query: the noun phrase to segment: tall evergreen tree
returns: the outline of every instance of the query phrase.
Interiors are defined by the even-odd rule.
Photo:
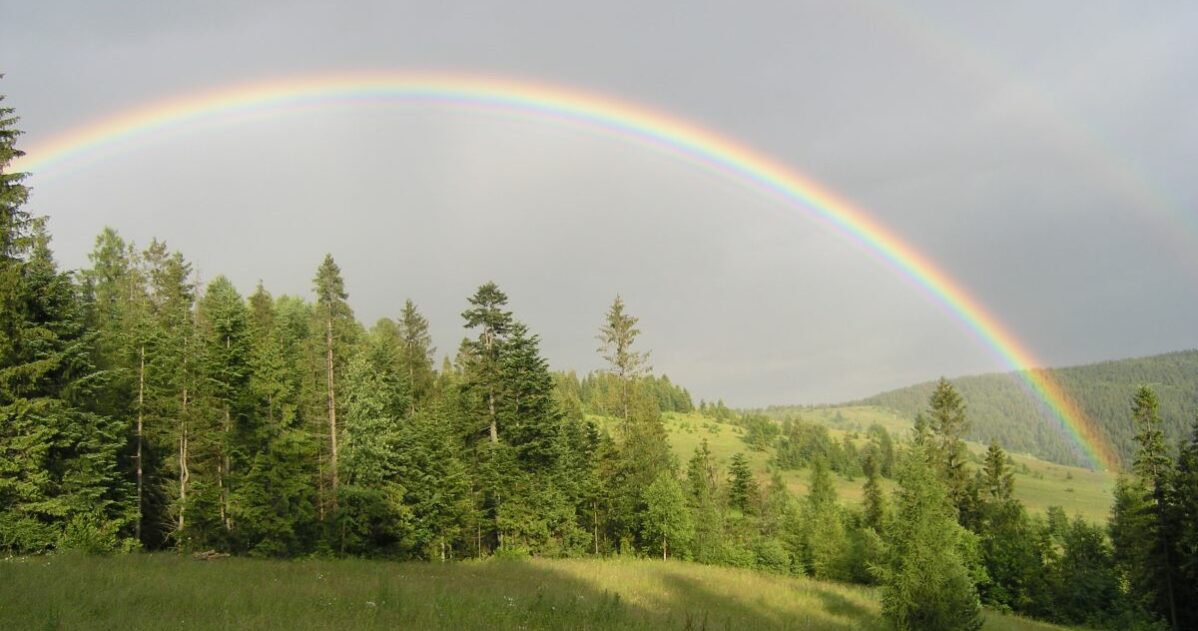
[[[195,394],[199,381],[200,349],[197,343],[194,313],[196,293],[191,267],[178,252],[171,252],[164,242],[153,241],[143,253],[150,292],[149,316],[151,321],[146,352],[146,388],[147,430],[154,445],[153,450],[165,461],[160,468],[155,462],[154,477],[158,491],[155,498],[156,518],[170,521],[158,524],[180,545],[192,545],[187,530],[187,516],[192,479],[192,442],[195,437]],[[174,458],[165,456],[173,450]]]
[[[218,276],[208,286],[199,308],[205,365],[204,370],[210,417],[219,418],[213,433],[216,437],[214,454],[216,474],[217,503],[220,523],[226,533],[233,528],[230,506],[230,491],[242,466],[249,458],[254,449],[251,410],[251,364],[252,360],[249,313],[245,302],[230,281],[225,276]]]
[[[959,525],[944,483],[936,472],[929,467],[922,447],[916,446],[903,458],[898,479],[900,485],[896,501],[896,515],[889,528],[889,562],[878,569],[882,584],[883,613],[898,630],[975,630],[981,627],[982,617],[975,576],[971,569],[971,561],[976,545],[972,535]]]
[[[326,254],[313,281],[316,298],[316,316],[319,320],[324,339],[324,357],[329,453],[329,466],[332,502],[335,510],[339,482],[337,404],[337,374],[347,362],[349,353],[347,347],[352,344],[353,314],[346,301],[348,297],[340,269],[330,254]]]
[[[1159,415],[1159,405],[1155,392],[1147,386],[1142,386],[1132,398],[1132,416],[1137,432],[1135,436],[1137,447],[1132,468],[1142,489],[1146,490],[1147,514],[1144,523],[1147,529],[1139,534],[1147,541],[1142,550],[1142,556],[1136,560],[1137,571],[1133,572],[1133,587],[1145,600],[1150,610],[1155,611],[1177,628],[1177,596],[1174,590],[1177,568],[1174,561],[1176,538],[1170,519],[1169,502],[1170,487],[1173,480],[1173,464],[1167,449]]]
[[[22,208],[28,193],[22,183],[25,174],[9,172],[11,161],[22,154],[15,147],[17,120],[12,109],[0,106],[0,548],[20,553],[35,552],[55,547],[112,548],[136,518],[132,490],[120,475],[118,457],[127,435],[120,423],[91,409],[96,377],[90,351],[95,343],[87,329],[83,305],[70,275],[59,271],[52,256],[43,218],[35,218]]]
[[[479,391],[485,404],[486,426],[492,444],[499,442],[498,409],[501,385],[503,346],[513,323],[511,312],[504,309],[507,303],[507,297],[493,281],[481,286],[469,300],[470,307],[462,315],[467,329],[478,329],[478,339],[465,341],[463,347],[467,352],[471,363],[471,382]]]
[[[1198,419],[1193,425],[1189,439],[1181,446],[1176,464],[1170,499],[1170,523],[1176,534],[1174,563],[1177,569],[1178,583],[1176,587],[1176,594],[1198,594]],[[1198,628],[1198,599],[1178,597],[1176,626],[1183,629]]]
[[[963,438],[968,426],[964,403],[960,395],[947,379],[941,378],[930,398],[927,420],[934,435],[934,449],[931,453],[938,466],[940,474],[947,486],[950,500],[957,509],[959,522],[963,525],[976,528],[976,522],[978,506],[977,490],[972,477],[966,467],[968,452]]]
[[[864,508],[864,513],[863,517],[865,525],[879,534],[883,532],[887,516],[887,509],[884,495],[881,488],[879,467],[874,458],[871,456],[866,458],[864,466],[866,481],[863,488]]]
[[[431,395],[435,374],[433,370],[433,359],[436,349],[432,345],[432,340],[429,330],[429,323],[417,309],[412,299],[406,300],[399,321],[399,331],[402,348],[402,360],[411,392],[412,412]]]
[[[635,351],[632,347],[640,332],[636,325],[639,319],[625,313],[623,300],[617,295],[608,312],[604,323],[597,338],[601,344],[598,350],[602,357],[609,363],[611,372],[618,378],[620,387],[622,415],[626,422],[631,414],[633,382],[640,376],[647,366],[648,353]]]
[[[729,467],[728,492],[729,506],[747,514],[755,512],[758,498],[758,486],[744,454],[739,452],[733,455]]]

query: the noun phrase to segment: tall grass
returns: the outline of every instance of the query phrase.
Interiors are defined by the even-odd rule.
[[[0,560],[0,629],[284,629],[290,631],[313,629],[655,629],[702,630],[745,629],[884,630],[875,589],[678,562],[633,559],[496,561],[437,564],[352,560],[277,561],[242,559],[199,561],[173,554],[144,554],[104,558],[63,555]],[[989,613],[987,627],[993,631],[1053,628]]]

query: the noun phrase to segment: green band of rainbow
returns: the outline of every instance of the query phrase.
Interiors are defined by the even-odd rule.
[[[30,149],[26,156],[14,163],[14,169],[33,172],[67,163],[120,142],[152,136],[158,132],[197,121],[278,108],[360,101],[425,101],[507,110],[580,124],[670,151],[789,201],[793,207],[809,212],[870,249],[948,308],[966,327],[1016,371],[1093,464],[1109,468],[1118,465],[1107,442],[1048,373],[1033,369],[1040,365],[1019,341],[946,273],[863,212],[809,178],[744,145],[674,117],[614,99],[548,85],[504,79],[442,73],[369,73],[306,77],[241,85],[164,101],[128,111],[64,133]]]

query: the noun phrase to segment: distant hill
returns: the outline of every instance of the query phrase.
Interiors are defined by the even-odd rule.
[[[1158,395],[1167,438],[1173,444],[1187,434],[1198,413],[1198,349],[1148,357],[1119,360],[1048,370],[1110,441],[1122,462],[1129,462],[1134,450],[1134,428],[1130,419],[1130,399],[1140,385],[1150,385]],[[970,428],[968,437],[985,443],[995,437],[1007,450],[1030,453],[1044,459],[1065,464],[1081,464],[1083,460],[1080,453],[1026,389],[1017,372],[955,378],[951,380],[966,401]],[[868,397],[859,403],[887,407],[909,418],[925,409],[935,384],[928,382]]]

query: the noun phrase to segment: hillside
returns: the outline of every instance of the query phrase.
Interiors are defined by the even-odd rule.
[[[637,559],[496,561],[439,564],[352,560],[277,561],[238,559],[200,562],[175,554],[138,554],[107,558],[63,556],[0,559],[0,629],[22,629],[286,629],[290,631],[326,629],[801,629],[834,631],[885,629],[876,589],[681,562]],[[1061,628],[988,611],[984,629],[991,631],[1045,631]]]
[[[1060,506],[1068,516],[1080,515],[1093,523],[1103,523],[1109,516],[1114,479],[1111,473],[1048,462],[1026,454],[1012,453],[1015,479],[1015,495],[1033,514],[1042,513],[1052,506]],[[762,485],[768,484],[775,449],[771,447],[758,451],[752,450],[743,439],[744,431],[741,427],[694,413],[665,413],[663,418],[671,446],[678,461],[685,464],[701,441],[706,440],[715,459],[725,472],[733,453],[744,453]],[[855,441],[864,446],[866,440],[863,431],[871,425],[880,424],[897,437],[905,436],[911,422],[885,408],[866,406],[843,406],[803,411],[802,418],[825,425],[834,439],[840,441],[846,435],[859,437]],[[833,475],[839,500],[850,505],[859,503],[862,498],[864,479]],[[782,470],[781,474],[792,494],[801,495],[807,493],[810,469]],[[970,451],[980,455],[986,449],[981,443],[969,442]],[[891,491],[893,481],[883,480],[884,487]],[[612,426],[615,420],[593,417]]]
[[[1166,435],[1172,443],[1180,440],[1198,415],[1198,349],[1148,357],[1120,360],[1048,370],[1110,441],[1121,460],[1127,461],[1133,452],[1134,429],[1129,418],[1130,399],[1139,385],[1152,386],[1159,397]],[[1028,392],[1016,372],[953,378],[953,383],[966,401],[971,425],[967,437],[984,443],[995,437],[1007,450],[1027,453],[1058,463],[1080,465],[1083,460],[1076,447],[1057,427],[1057,423]],[[925,409],[935,383],[928,382],[879,394],[862,400],[861,404],[889,408],[908,418]]]

